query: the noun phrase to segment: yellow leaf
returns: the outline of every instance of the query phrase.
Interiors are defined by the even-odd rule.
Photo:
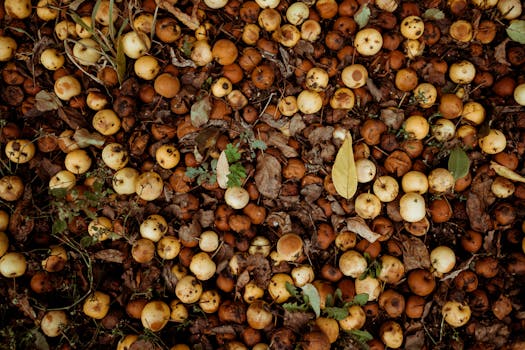
[[[216,167],[217,177],[217,182],[220,188],[225,189],[227,188],[228,176],[230,174],[229,165],[226,155],[225,151],[223,150],[220,154],[219,158],[218,159]]]
[[[357,182],[356,168],[354,159],[351,134],[347,131],[345,139],[337,154],[332,170],[332,179],[335,188],[338,194],[347,199],[349,199],[353,197],[357,190],[358,180]]]
[[[490,165],[490,169],[491,168],[499,175],[510,180],[525,183],[525,178],[513,171],[506,167],[492,161]]]

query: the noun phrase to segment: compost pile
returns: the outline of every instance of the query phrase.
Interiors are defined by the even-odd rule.
[[[254,349],[525,349],[524,277],[525,273],[525,17],[520,0],[301,0],[119,0],[0,0],[0,349],[220,349],[231,350]]]

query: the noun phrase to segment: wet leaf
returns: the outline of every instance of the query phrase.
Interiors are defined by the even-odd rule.
[[[212,108],[211,102],[209,97],[205,97],[192,105],[190,114],[191,120],[192,125],[198,128],[204,125],[208,122],[210,113]]]
[[[380,235],[371,230],[367,224],[362,218],[358,217],[354,217],[346,219],[347,229],[357,234],[372,243],[376,241],[380,236]]]
[[[363,4],[359,9],[354,15],[354,19],[357,24],[358,24],[360,29],[367,25],[369,21],[371,13],[371,12],[367,4]]]
[[[346,138],[338,152],[332,169],[332,180],[337,193],[346,199],[352,198],[356,192],[358,183],[357,178],[355,162],[353,153],[352,140],[351,134],[347,130]]]
[[[311,307],[317,317],[320,317],[320,296],[318,290],[311,284],[309,283],[301,287],[304,296],[306,296]]]
[[[225,151],[223,150],[220,154],[218,159],[217,162],[216,173],[217,171],[217,182],[220,188],[225,189],[227,188],[228,176],[230,174],[229,165]]]
[[[456,147],[451,151],[448,162],[448,169],[453,175],[455,180],[466,176],[469,172],[470,164],[470,160],[468,156],[464,150],[459,147]]]
[[[445,15],[440,9],[436,8],[429,8],[424,12],[422,16],[424,19],[431,20],[443,20],[445,17]]]
[[[281,186],[281,164],[276,158],[268,154],[260,154],[257,158],[257,164],[254,179],[259,191],[262,195],[271,199],[275,199],[278,197]]]
[[[510,39],[514,41],[518,42],[521,44],[525,44],[525,20],[513,20],[509,26],[510,27],[507,27],[506,31]]]
[[[525,183],[525,177],[522,176],[513,171],[508,168],[497,163],[492,161],[490,165],[490,168],[494,170],[497,174],[503,177],[513,181],[521,182]]]
[[[35,96],[35,108],[39,111],[43,112],[55,110],[63,106],[61,102],[55,94],[44,90],[40,90]]]

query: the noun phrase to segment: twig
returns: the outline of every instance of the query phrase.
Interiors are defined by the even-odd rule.
[[[188,15],[165,0],[156,0],[157,5],[161,8],[169,12],[175,16],[178,20],[192,30],[196,30],[201,25],[196,17],[196,10],[198,3],[194,5],[194,11],[192,11],[192,16]]]

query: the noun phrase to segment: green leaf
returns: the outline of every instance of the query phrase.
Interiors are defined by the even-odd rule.
[[[250,147],[254,150],[256,149],[263,150],[263,151],[267,149],[267,146],[265,142],[261,140],[253,140],[250,145]]]
[[[319,317],[321,312],[320,307],[320,296],[318,290],[311,284],[309,283],[301,287],[304,297],[305,295],[308,299],[309,304],[313,310],[316,315],[316,317]]]
[[[295,286],[288,282],[285,282],[285,287],[288,292],[292,297],[299,298],[299,292],[297,288]]]
[[[56,188],[50,190],[51,195],[60,200],[65,198],[67,194],[67,189],[63,188]]]
[[[357,294],[353,299],[352,304],[363,306],[364,305],[368,302],[369,296],[367,293],[360,293],[362,294]]]
[[[507,33],[510,39],[514,41],[518,42],[521,44],[525,44],[525,20],[512,20],[509,26],[506,30]]]
[[[227,159],[230,164],[240,160],[241,159],[241,155],[238,148],[232,144],[230,142],[226,147],[224,151]]]
[[[93,245],[93,244],[97,243],[97,239],[95,237],[87,236],[83,236],[80,241],[80,245],[82,248],[86,248]]]
[[[350,330],[349,332],[352,336],[353,337],[360,342],[365,343],[369,341],[374,339],[372,335],[367,331],[360,330],[354,329],[355,330]]]
[[[431,20],[443,20],[445,17],[445,15],[440,9],[436,8],[430,8],[426,10],[422,16],[424,19]]]
[[[64,220],[59,219],[55,219],[52,226],[52,233],[55,234],[64,232],[67,228],[67,222]]]
[[[456,180],[465,176],[469,173],[470,161],[465,151],[458,146],[451,151],[448,162],[448,169],[452,174]]]
[[[342,301],[342,290],[339,288],[337,288],[334,293],[334,299]]]
[[[238,187],[242,186],[242,181],[246,178],[247,174],[246,175],[246,170],[242,164],[240,163],[235,163],[229,166],[230,173],[227,176],[228,179],[227,184],[228,187]]]
[[[300,305],[296,302],[292,302],[288,303],[284,303],[283,306],[284,309],[290,312],[303,312],[308,311],[308,306],[305,304],[300,304]]]
[[[325,299],[325,303],[326,307],[330,307],[334,306],[334,296],[333,296],[330,294],[328,294]]]
[[[354,19],[357,24],[358,24],[360,29],[367,25],[369,21],[371,13],[371,12],[367,4],[363,4],[360,8],[354,15]]]
[[[190,179],[194,179],[203,173],[204,169],[200,168],[188,167],[185,172],[185,176],[189,177]]]
[[[323,310],[327,317],[332,318],[339,321],[345,318],[349,315],[348,308],[340,307],[325,307]]]

